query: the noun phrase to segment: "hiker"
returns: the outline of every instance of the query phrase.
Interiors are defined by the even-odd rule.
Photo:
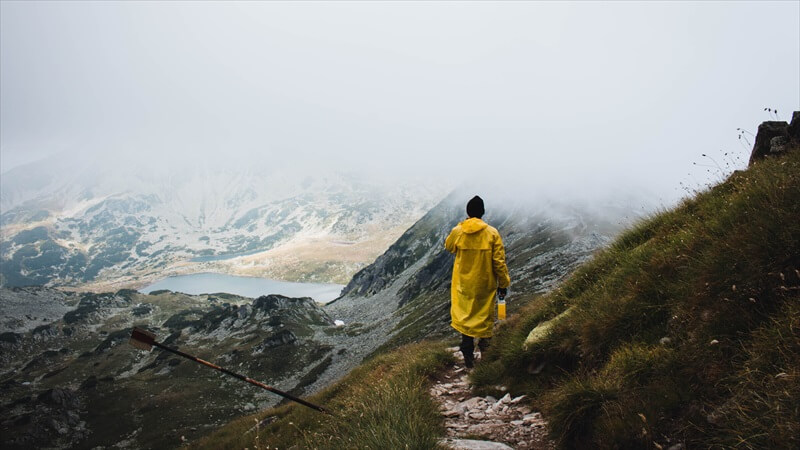
[[[460,349],[463,354],[466,367],[472,368],[474,364],[474,337],[479,339],[478,345],[481,352],[485,351],[492,336],[495,304],[495,293],[504,298],[510,283],[502,240],[497,230],[481,220],[485,212],[483,201],[478,195],[467,202],[466,211],[469,218],[455,226],[445,241],[445,249],[456,255],[453,269],[451,291],[451,326],[462,335]]]

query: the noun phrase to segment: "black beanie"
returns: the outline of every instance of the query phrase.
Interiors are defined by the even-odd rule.
[[[481,218],[485,212],[483,200],[477,195],[467,202],[466,211],[469,218],[474,217]]]

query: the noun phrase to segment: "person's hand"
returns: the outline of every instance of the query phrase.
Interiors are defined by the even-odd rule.
[[[507,293],[507,288],[498,288],[497,291],[498,296],[501,300],[504,299]]]

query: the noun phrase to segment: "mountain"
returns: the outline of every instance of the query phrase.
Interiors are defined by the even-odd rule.
[[[141,326],[155,332],[159,341],[301,396],[331,361],[346,357],[346,348],[336,343],[346,331],[334,325],[333,320],[309,298],[295,299],[274,295],[251,299],[222,293],[197,296],[162,291],[147,295],[128,290],[103,294],[76,294],[38,287],[0,288],[3,318],[0,327],[0,353],[2,393],[0,397],[0,445],[4,448],[73,447],[90,448],[115,444],[136,448],[161,448],[180,445],[183,439],[193,439],[244,413],[276,405],[282,398],[161,350],[140,351],[127,344],[132,326]]]
[[[408,342],[453,335],[449,327],[449,287],[453,256],[444,251],[443,242],[452,227],[465,218],[464,203],[478,189],[488,204],[485,219],[503,235],[512,282],[509,298],[510,314],[554,286],[576,267],[606,245],[623,226],[639,215],[640,200],[631,198],[612,202],[584,202],[573,200],[526,200],[513,188],[460,188],[423,213],[394,239],[392,230],[423,207],[414,189],[371,184],[342,176],[311,178],[300,183],[290,177],[280,184],[284,193],[268,200],[252,194],[224,195],[225,189],[210,189],[191,203],[178,186],[231,186],[231,192],[265,181],[222,169],[200,182],[196,170],[176,174],[170,189],[156,189],[151,179],[138,190],[106,194],[98,186],[75,198],[75,183],[41,189],[38,196],[15,190],[19,203],[4,214],[3,271],[7,284],[34,282],[98,287],[117,277],[130,282],[176,271],[224,263],[224,255],[272,248],[271,255],[300,248],[304,238],[310,247],[325,249],[325,241],[336,250],[330,261],[341,261],[352,243],[396,239],[379,257],[353,275],[339,299],[321,308],[308,299],[292,299],[275,295],[253,299],[227,294],[188,295],[159,290],[148,296],[131,290],[73,293],[42,287],[1,288],[0,301],[4,314],[0,339],[0,359],[8,369],[0,375],[4,388],[2,397],[4,446],[95,446],[121,443],[132,447],[163,447],[194,439],[244,413],[276,405],[280,398],[158,351],[143,354],[124,344],[133,326],[142,326],[156,333],[163,342],[298,395],[311,395],[334,383],[371,356]],[[166,408],[182,411],[179,420],[159,420]],[[241,269],[254,254],[232,259]],[[124,183],[99,180],[96,186]]]
[[[554,443],[510,441],[520,448],[649,448],[670,449],[699,448],[796,449],[800,443],[800,229],[800,112],[794,114],[792,123],[762,124],[750,168],[735,172],[715,186],[696,193],[677,206],[641,220],[607,244],[550,291],[534,297],[498,326],[489,349],[468,377],[447,346],[456,340],[430,340],[379,353],[311,399],[334,408],[343,416],[361,419],[345,421],[292,407],[268,410],[244,416],[197,442],[196,448],[237,448],[249,446],[328,448],[354,447],[387,448],[432,448],[444,434],[442,422],[475,440],[487,434],[472,423],[516,402],[535,412],[522,420],[504,420],[505,440],[520,428],[544,426]],[[418,258],[397,259],[398,255],[411,255],[414,245],[395,247],[394,257],[363,271],[345,297],[366,312],[386,302],[399,313],[418,300],[414,297],[398,309],[400,291],[419,270]],[[467,381],[473,386],[463,401],[444,411],[432,399],[440,389],[455,391],[457,384]],[[385,282],[372,274],[396,273],[398,278]],[[246,433],[255,420],[265,424],[255,432]],[[765,129],[779,132],[768,140],[761,134]],[[489,404],[486,414],[469,408]]]
[[[308,395],[327,387],[380,349],[449,333],[448,316],[450,256],[443,251],[444,236],[463,216],[464,192],[455,192],[433,208],[405,232],[381,257],[355,275],[340,299],[321,308],[308,299],[292,299],[275,295],[252,299],[226,294],[187,295],[162,290],[145,295],[128,289],[110,293],[70,293],[42,287],[0,288],[0,305],[4,314],[0,339],[0,360],[7,369],[1,374],[4,447],[53,446],[91,447],[121,443],[135,447],[160,447],[180,444],[182,438],[194,439],[245,413],[274,405],[281,399],[166,353],[142,353],[125,344],[133,325],[153,330],[163,342],[298,395]],[[513,284],[511,299],[523,304],[527,297],[513,294],[545,291],[610,239],[619,224],[573,208],[544,205],[533,211],[510,203],[485,217],[504,234]],[[165,409],[181,411],[180,417],[161,420]],[[619,214],[607,209],[608,218]]]
[[[9,286],[44,285],[77,287],[99,291],[129,287],[138,288],[169,275],[202,272],[219,272],[297,281],[346,282],[351,275],[374,259],[441,197],[442,187],[435,184],[371,179],[365,175],[306,170],[301,173],[285,168],[254,164],[245,169],[224,164],[214,165],[204,161],[188,161],[177,167],[103,161],[79,163],[61,154],[44,161],[14,169],[4,174],[0,183],[1,226],[0,255],[0,283]]]

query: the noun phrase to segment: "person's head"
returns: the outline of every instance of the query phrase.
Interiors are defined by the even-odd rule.
[[[466,210],[468,217],[472,218],[474,217],[478,218],[482,218],[485,212],[483,200],[478,196],[476,195],[467,203]]]

